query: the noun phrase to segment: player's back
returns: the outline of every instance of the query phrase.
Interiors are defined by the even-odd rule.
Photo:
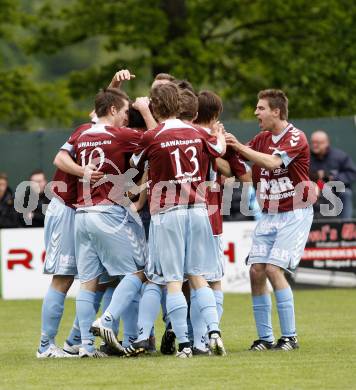
[[[188,205],[196,203],[205,203],[205,192],[204,183],[207,179],[208,175],[209,160],[206,156],[210,153],[212,157],[219,154],[214,148],[216,143],[216,139],[211,137],[198,129],[177,119],[171,119],[158,126],[156,129],[146,132],[144,139],[144,152],[149,162],[149,179],[152,180],[149,193],[151,213],[178,205]]]
[[[129,160],[143,133],[127,128],[116,128],[99,124],[95,124],[88,129],[82,132],[75,141],[74,147],[77,163],[83,166],[90,164],[94,164],[97,170],[101,171],[105,174],[104,178],[92,185],[82,180],[78,182],[78,206],[88,206],[100,204],[120,204],[122,199],[120,199],[121,189],[117,186],[124,185],[123,175],[129,168]]]

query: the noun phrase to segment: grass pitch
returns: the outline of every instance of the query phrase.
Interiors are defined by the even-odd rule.
[[[0,326],[2,333],[0,352],[0,390],[34,389],[38,390],[85,389],[91,390],[130,389],[291,389],[356,389],[356,290],[307,290],[295,292],[297,325],[301,347],[299,351],[251,353],[246,350],[256,337],[249,295],[226,294],[222,327],[224,340],[228,353],[228,357],[203,357],[184,360],[160,355],[129,359],[118,358],[94,359],[36,360],[35,354],[39,339],[41,302],[36,300],[24,301],[0,301]],[[58,345],[62,345],[72,323],[74,311],[74,300],[68,300],[57,340]],[[274,305],[273,317],[275,336],[279,337],[279,327]],[[163,330],[162,323],[159,319],[156,324],[156,334],[159,342]]]

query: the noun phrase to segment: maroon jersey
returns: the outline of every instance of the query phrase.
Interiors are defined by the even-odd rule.
[[[209,206],[212,206],[211,211],[216,210],[212,213],[209,213],[209,217],[213,232],[214,235],[218,235],[222,234],[223,230],[223,220],[221,212],[223,193],[221,175],[218,171],[216,183],[218,184],[215,188],[214,186],[208,191],[207,196],[207,202]],[[246,163],[241,160],[238,155],[231,147],[227,147],[226,153],[222,158],[227,161],[228,161],[233,174],[237,178],[239,178],[248,172],[249,168]]]
[[[254,138],[248,144],[253,150],[272,155],[279,155],[284,163],[278,168],[270,171],[255,164],[252,169],[252,176],[254,185],[257,191],[257,198],[263,212],[284,212],[293,210],[293,209],[306,207],[315,202],[315,193],[314,188],[309,179],[309,170],[310,156],[309,147],[306,136],[302,131],[297,129],[290,123],[283,132],[277,136],[268,131],[261,132]]]
[[[54,195],[55,196],[63,201],[65,205],[74,208],[77,201],[77,183],[78,177],[72,175],[64,172],[59,169],[58,168],[55,172],[51,189]],[[68,140],[61,148],[61,150],[66,150],[72,154],[72,147],[70,143],[79,136],[81,132],[89,128],[92,124],[84,124],[76,129],[72,134]]]
[[[129,161],[133,151],[136,149],[139,141],[142,136],[142,132],[126,128],[115,128],[107,125],[99,124],[91,124],[78,135],[70,139],[68,143],[72,145],[77,164],[84,166],[90,164],[94,164],[99,171],[105,173],[105,177],[94,184],[90,184],[80,179],[78,181],[77,192],[78,190],[77,206],[82,207],[98,205],[122,204],[125,200],[126,185],[127,181],[123,174],[130,168]]]
[[[203,183],[209,179],[208,175],[210,158],[218,157],[222,152],[222,146],[218,140],[204,131],[182,121],[178,119],[170,119],[160,125],[156,128],[145,133],[133,157],[133,161],[137,166],[148,160],[149,169],[148,178],[148,196],[151,214],[179,205],[188,205],[196,203],[206,203],[206,187]]]

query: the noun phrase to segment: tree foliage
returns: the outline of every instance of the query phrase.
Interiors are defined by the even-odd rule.
[[[92,55],[98,62],[66,74],[71,97],[76,100],[95,93],[100,86],[107,85],[116,69],[126,67],[135,72],[138,80],[143,80],[148,84],[157,72],[168,72],[191,81],[198,89],[208,87],[216,90],[228,101],[236,102],[234,116],[251,117],[258,90],[272,87],[285,89],[291,102],[291,117],[300,117],[344,115],[352,114],[356,101],[354,92],[356,88],[356,47],[354,43],[356,35],[356,7],[352,0],[230,0],[69,0],[59,4],[50,1],[43,3],[31,28],[32,33],[27,42],[27,50],[32,53],[46,53],[50,55],[69,47],[78,47],[94,37],[102,37],[110,60],[103,62],[93,47]],[[142,84],[136,82],[131,84],[129,92],[136,93],[142,90]]]

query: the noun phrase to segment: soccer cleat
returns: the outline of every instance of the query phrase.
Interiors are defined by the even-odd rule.
[[[210,338],[209,347],[212,354],[221,356],[225,356],[226,354],[222,339],[219,333],[215,333],[215,332],[211,334],[210,333]]]
[[[109,356],[105,353],[99,350],[95,349],[95,350],[91,352],[87,351],[84,347],[80,347],[79,352],[79,358],[105,358]]]
[[[211,356],[211,352],[209,348],[203,349],[205,350],[203,350],[195,347],[194,346],[192,350],[193,356]]]
[[[175,334],[172,329],[166,329],[165,332],[162,337],[160,349],[161,353],[165,355],[172,355],[174,354],[176,350],[175,341],[176,338]]]
[[[263,351],[270,350],[273,348],[274,344],[273,342],[269,342],[264,340],[259,339],[254,341],[249,350],[252,351]]]
[[[45,351],[41,352],[38,350],[36,354],[36,357],[40,359],[49,358],[65,358],[72,357],[69,355],[60,348],[54,344],[51,344]]]
[[[114,332],[111,328],[105,327],[102,323],[100,317],[93,322],[93,323],[90,329],[94,336],[98,336],[102,338],[108,345],[118,352],[122,354],[123,350],[122,346],[117,339],[117,338]]]
[[[299,348],[299,346],[297,338],[295,336],[289,337],[282,336],[277,342],[275,346],[273,346],[273,350],[280,350],[289,351],[294,350]]]
[[[177,351],[176,356],[176,357],[181,358],[192,358],[193,356],[192,349],[190,347],[186,347],[181,350],[182,351]]]
[[[147,352],[148,352],[149,348],[149,341],[148,339],[146,340],[136,341],[132,343],[129,347],[124,348],[124,353],[125,357],[129,357],[138,356]]]
[[[150,336],[148,340],[148,347],[147,352],[151,354],[157,352],[156,345],[156,341],[155,336]]]
[[[81,344],[72,344],[68,341],[65,341],[63,347],[63,351],[68,354],[73,356],[74,357],[79,355],[79,351]]]
[[[113,348],[109,345],[104,342],[102,342],[99,348],[100,351],[105,353],[109,356],[123,356],[123,352],[120,351],[120,352]],[[119,343],[121,344],[120,340]]]

